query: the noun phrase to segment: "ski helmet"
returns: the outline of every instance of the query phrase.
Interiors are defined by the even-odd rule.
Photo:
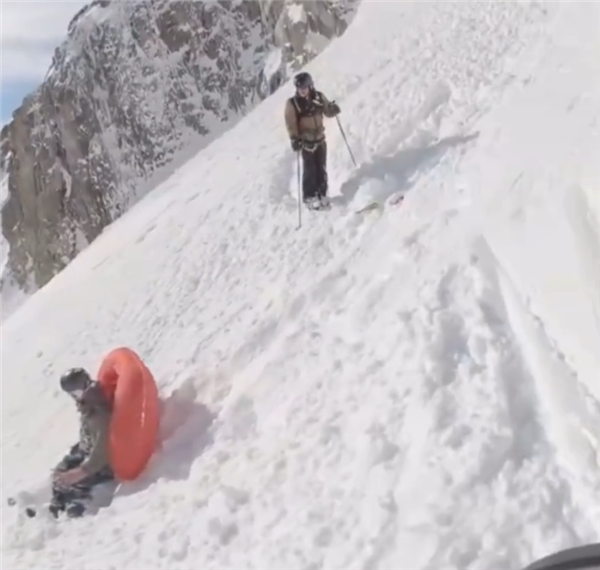
[[[311,89],[315,86],[311,75],[307,72],[301,72],[296,75],[294,79],[294,84],[297,89],[303,88],[307,88]]]
[[[82,368],[74,368],[65,372],[60,379],[61,388],[70,395],[77,400],[82,396],[84,391],[91,385],[93,381],[88,372]]]

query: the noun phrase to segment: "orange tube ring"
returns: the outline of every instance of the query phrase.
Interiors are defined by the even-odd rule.
[[[136,479],[144,470],[155,450],[159,427],[159,402],[157,386],[151,373],[137,354],[129,348],[123,347],[112,350],[102,361],[97,376],[113,406],[113,413],[111,421],[109,451],[111,466],[118,479],[128,481]]]

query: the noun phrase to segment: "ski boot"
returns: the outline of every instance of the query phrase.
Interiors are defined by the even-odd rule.
[[[329,209],[331,206],[331,202],[327,195],[322,195],[320,196],[319,197],[320,205],[320,209]]]
[[[318,196],[314,196],[316,197],[305,198],[303,201],[307,208],[311,210],[317,210],[321,209],[321,202]]]

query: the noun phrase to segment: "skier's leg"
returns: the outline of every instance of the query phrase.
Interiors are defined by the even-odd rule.
[[[327,155],[327,144],[324,140],[317,148],[315,152],[315,163],[318,193],[319,197],[327,197],[328,193]]]
[[[59,512],[63,511],[70,492],[70,487],[66,486],[55,479],[53,479],[52,488],[52,498],[50,504],[50,512],[57,517]],[[72,448],[70,453],[65,456],[56,466],[53,470],[53,475],[67,471],[77,467],[84,461],[84,455],[77,451],[79,449]]]
[[[302,190],[303,192],[303,202],[310,202],[317,194],[317,178],[315,159],[315,153],[310,150],[304,149],[302,150],[303,170]]]
[[[114,472],[108,467],[82,480],[66,489],[64,495],[64,509],[68,517],[72,518],[82,516],[88,508],[93,496],[94,487],[108,482],[114,480]]]

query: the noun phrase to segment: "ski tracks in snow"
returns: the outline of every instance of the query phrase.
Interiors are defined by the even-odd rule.
[[[500,280],[484,247],[460,248],[451,238],[444,252],[450,261],[436,279],[428,274],[428,256],[417,272],[413,260],[439,232],[427,224],[406,238],[407,252],[384,253],[369,262],[373,249],[358,250],[344,268],[327,276],[326,297],[300,303],[293,312],[294,326],[287,328],[260,367],[255,383],[243,386],[223,420],[218,437],[231,444],[226,455],[217,450],[204,466],[203,486],[220,488],[212,500],[230,505],[213,524],[217,549],[207,563],[238,565],[253,544],[253,568],[281,564],[308,569],[336,567],[384,569],[400,558],[406,566],[428,568],[451,567],[499,570],[527,560],[526,552],[535,555],[536,545],[551,542],[569,544],[575,536],[592,535],[591,523],[570,491],[569,478],[557,462],[541,411],[533,373],[522,348],[523,338],[514,333]],[[251,461],[259,476],[250,480],[244,476],[246,461]],[[451,210],[445,218],[450,239],[454,217]],[[449,252],[467,249],[461,257]],[[297,528],[308,529],[299,537]]]
[[[459,244],[451,239],[461,221],[451,208],[436,224],[421,224],[413,231],[395,232],[402,246],[394,253],[375,244],[389,242],[391,235],[373,231],[337,269],[329,268],[308,293],[298,298],[280,337],[250,384],[244,384],[232,410],[253,421],[245,425],[253,439],[245,453],[263,473],[260,487],[247,491],[260,502],[248,510],[251,540],[276,535],[256,548],[256,567],[283,562],[297,568],[351,567],[369,569],[386,568],[401,558],[406,565],[425,568],[453,567],[500,570],[539,555],[543,544],[571,545],[576,536],[594,537],[594,522],[585,516],[586,505],[598,492],[598,477],[593,473],[598,451],[586,435],[593,430],[594,404],[587,415],[589,424],[561,442],[561,427],[549,420],[574,411],[573,417],[584,417],[583,402],[573,410],[558,406],[549,379],[532,360],[531,335],[516,324],[515,303],[496,261],[483,241]],[[449,260],[446,269],[435,278],[428,274],[432,260],[426,253],[443,224],[448,243],[439,254]],[[297,527],[312,528],[312,540],[289,552],[285,546],[293,542]],[[583,490],[573,495],[571,477],[583,472]],[[228,552],[225,561],[236,564],[236,552]],[[545,414],[544,397],[555,406]],[[266,512],[269,523],[255,516]],[[553,352],[547,345],[537,355]],[[270,445],[266,434],[277,434]]]

